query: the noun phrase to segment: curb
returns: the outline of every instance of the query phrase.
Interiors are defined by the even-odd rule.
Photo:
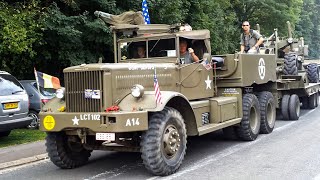
[[[43,160],[48,159],[48,154],[47,153],[38,155],[32,157],[24,158],[17,160],[9,162],[1,163],[0,166],[0,170],[3,170],[9,168],[18,166],[34,162]]]

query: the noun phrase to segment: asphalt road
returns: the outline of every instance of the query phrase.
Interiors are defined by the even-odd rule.
[[[251,179],[264,179],[268,180],[273,179],[303,179],[320,180],[320,108],[309,111],[302,111],[302,115],[298,121],[285,121],[277,120],[274,132],[268,135],[260,135],[257,140],[252,142],[232,141],[224,140],[221,131],[200,137],[193,137],[188,139],[188,148],[186,156],[182,166],[177,173],[170,176],[164,177],[153,176],[144,169],[139,153],[126,153],[95,151],[87,165],[76,169],[66,170],[59,169],[48,160],[45,160],[23,166],[0,171],[0,179],[44,179],[48,180],[67,179],[146,179],[188,179],[192,180],[197,179],[242,179],[246,180]]]

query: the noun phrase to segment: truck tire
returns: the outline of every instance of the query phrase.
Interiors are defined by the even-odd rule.
[[[316,108],[318,103],[317,104],[318,100],[318,96],[316,92],[315,94],[312,94],[312,95],[308,97],[308,105],[309,109],[315,109]]]
[[[289,103],[289,114],[290,120],[298,120],[300,115],[300,104],[299,97],[295,94],[294,94],[290,96]]]
[[[281,113],[284,121],[285,120],[289,120],[290,116],[289,118],[289,103],[290,95],[283,95],[281,102]]]
[[[88,160],[91,155],[91,151],[84,149],[81,144],[73,142],[68,142],[68,139],[64,132],[49,132],[51,133],[47,133],[46,142],[47,151],[51,161],[57,166],[63,169],[70,169],[78,167],[83,165],[86,164]]]
[[[273,130],[275,125],[276,117],[276,108],[274,98],[271,92],[265,91],[258,93],[258,101],[259,99],[261,118],[260,133],[267,134],[271,133]]]
[[[307,76],[310,84],[311,83],[318,83],[319,81],[319,72],[318,65],[314,63],[309,64],[307,66],[307,70],[306,68]]]
[[[183,160],[186,153],[186,146],[187,142],[186,135],[186,129],[183,117],[181,115],[176,109],[169,107],[165,107],[161,112],[157,112],[152,114],[149,120],[149,129],[142,134],[140,143],[141,149],[141,157],[143,161],[144,166],[153,174],[163,176],[172,174],[176,172],[180,166]]]
[[[298,75],[297,60],[298,62],[297,57],[298,56],[294,53],[289,53],[284,56],[284,66],[283,71],[284,75]]]
[[[11,130],[8,131],[0,132],[0,139],[1,137],[5,137],[9,136],[10,132],[11,134]]]
[[[230,127],[223,128],[222,132],[223,131],[224,138],[228,140],[236,140],[238,139],[236,127],[234,126],[228,126]]]
[[[245,94],[243,97],[243,116],[240,125],[237,129],[237,133],[239,138],[242,140],[248,141],[252,141],[256,139],[259,134],[261,121],[260,113],[260,109],[259,102],[257,98],[254,94]]]

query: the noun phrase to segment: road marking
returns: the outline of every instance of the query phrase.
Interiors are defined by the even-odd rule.
[[[154,179],[160,179],[169,180],[174,179],[183,175],[187,173],[208,165],[223,158],[233,154],[241,150],[249,147],[259,142],[269,136],[267,135],[269,134],[263,135],[260,134],[258,139],[254,141],[248,142],[244,144],[238,144],[222,151],[217,154],[212,155],[205,158],[194,163],[190,166],[183,170],[179,171],[176,173],[169,176],[165,177],[162,178],[158,176],[154,176],[153,180]],[[297,122],[300,122],[298,121],[294,121],[282,126],[274,129],[273,133],[278,133],[286,129],[287,129]],[[302,116],[299,118],[302,118],[308,115],[317,109],[313,109]],[[320,175],[320,173],[317,177],[319,178],[319,179],[316,180],[320,180]]]
[[[106,178],[110,179],[118,176],[122,174],[138,167],[141,167],[142,165],[143,164],[138,162],[140,161],[137,161],[131,165],[124,165],[118,168],[117,168],[110,170],[104,172],[88,178],[84,179],[85,180],[90,180],[97,179]]]

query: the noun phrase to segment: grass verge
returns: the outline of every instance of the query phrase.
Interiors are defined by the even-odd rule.
[[[42,140],[44,140],[46,136],[46,133],[39,130],[21,129],[14,129],[16,130],[12,130],[8,137],[0,137],[0,148],[21,144],[37,141]]]

